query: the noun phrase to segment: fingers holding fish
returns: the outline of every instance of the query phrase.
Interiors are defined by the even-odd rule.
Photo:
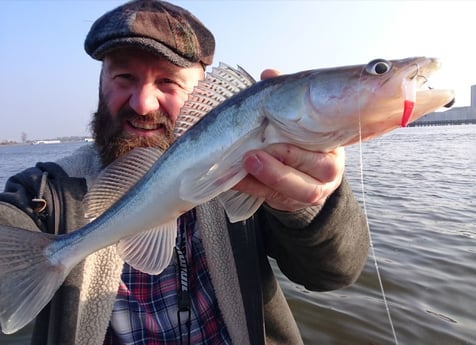
[[[345,161],[345,152],[343,146],[327,152],[317,152],[306,150],[290,144],[275,144],[270,146],[264,150],[287,166],[290,166],[324,183],[332,182],[338,178],[340,183],[340,179],[344,171]]]
[[[264,198],[268,205],[276,209],[287,211],[294,211],[311,205],[322,206],[329,195],[331,195],[341,183],[343,174],[345,157],[343,149],[339,149],[326,153],[307,151],[292,145],[283,144],[271,145],[266,151],[251,151],[244,156],[243,164],[249,175],[233,188],[243,192]]]
[[[260,76],[260,79],[263,80],[275,77],[280,75],[281,73],[279,70],[275,69],[267,69],[263,70]]]

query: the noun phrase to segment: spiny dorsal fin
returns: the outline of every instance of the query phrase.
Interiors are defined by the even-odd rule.
[[[86,195],[84,201],[85,203],[86,217],[90,219],[96,218],[112,205],[119,199],[146,174],[161,155],[163,151],[157,148],[136,148],[125,156],[118,159],[103,170],[96,180],[94,184]]]
[[[182,108],[181,112],[176,121],[174,133],[175,137],[178,138],[206,114],[227,99],[247,88],[255,83],[255,79],[239,66],[235,69],[225,64],[220,62],[218,67],[213,67],[211,72],[207,74],[205,79],[199,82],[192,92]]]

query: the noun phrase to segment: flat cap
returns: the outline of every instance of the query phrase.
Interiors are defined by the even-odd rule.
[[[186,67],[198,62],[208,66],[212,63],[215,46],[214,36],[196,17],[187,10],[164,1],[154,0],[135,0],[120,6],[106,13],[94,22],[86,38],[84,46],[87,53],[95,59],[102,60],[107,53],[118,48],[139,48],[165,58],[176,65]]]

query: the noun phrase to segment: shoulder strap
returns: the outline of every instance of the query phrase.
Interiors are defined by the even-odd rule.
[[[87,184],[85,178],[77,178],[68,176],[61,166],[55,163],[47,162],[49,163],[38,163],[37,167],[43,172],[42,176],[42,180],[38,188],[38,198],[33,198],[32,203],[39,199],[38,205],[44,207],[43,212],[46,217],[47,227],[47,231],[56,234],[63,234],[74,230],[85,224],[87,220],[84,218],[83,205],[82,200],[87,191]]]
[[[37,163],[36,168],[41,172],[41,182],[35,184],[37,189],[31,201],[33,211],[37,214],[38,219],[42,219],[43,231],[55,234],[66,233],[76,229],[86,221],[81,211],[83,198],[87,191],[87,185],[84,178],[70,178],[57,163]],[[60,310],[67,300],[80,297],[72,288],[63,286],[49,303],[36,318],[30,345],[63,345],[62,337],[66,334],[75,334],[70,325]]]

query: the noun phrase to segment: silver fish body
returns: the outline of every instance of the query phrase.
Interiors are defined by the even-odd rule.
[[[218,197],[232,222],[242,220],[252,215],[264,201],[229,190],[247,174],[240,164],[243,156],[248,150],[265,148],[274,143],[288,143],[310,150],[329,151],[339,146],[348,145],[375,137],[401,126],[403,112],[414,120],[451,102],[454,96],[452,91],[428,89],[424,84],[439,67],[439,61],[422,57],[391,61],[376,60],[364,65],[313,70],[278,77],[256,83],[241,69],[236,70],[224,65],[215,69],[198,86],[185,105],[177,123],[177,140],[162,155],[154,149],[137,149],[108,168],[88,196],[89,209],[95,218],[91,223],[73,233],[57,237],[0,226],[0,322],[3,333],[13,333],[31,321],[47,303],[73,267],[91,253],[117,242],[127,262],[148,273],[158,273],[169,263],[175,241],[177,217],[196,206]],[[123,188],[122,192],[112,197],[114,190]],[[147,239],[147,248],[143,250],[141,246]]]

